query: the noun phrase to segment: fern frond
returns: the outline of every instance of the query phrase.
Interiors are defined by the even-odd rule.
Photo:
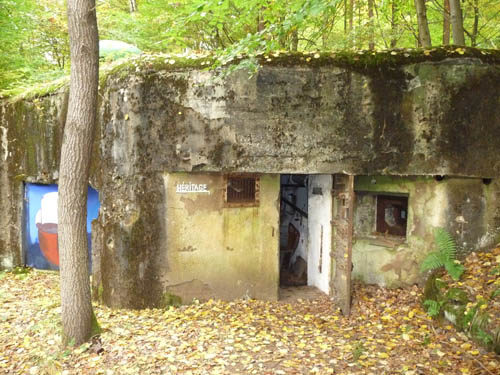
[[[458,281],[465,270],[464,266],[461,264],[454,261],[449,261],[444,264],[446,270],[452,278],[453,280]]]
[[[423,304],[427,309],[427,313],[432,317],[439,315],[441,308],[441,304],[438,302],[434,300],[425,300]]]
[[[456,258],[456,245],[452,237],[445,229],[441,228],[436,228],[435,233],[435,242],[437,247],[437,251],[443,254],[448,261],[454,261]]]
[[[421,271],[427,271],[436,269],[441,267],[445,265],[445,263],[442,255],[438,252],[432,252],[427,255],[427,256],[423,261],[421,265]]]
[[[457,252],[456,249],[456,245],[451,235],[443,228],[435,228],[435,235],[436,251],[429,253],[423,261],[421,265],[421,271],[427,271],[436,269],[443,266],[454,280],[458,280],[465,270],[464,266],[459,263],[456,259]]]

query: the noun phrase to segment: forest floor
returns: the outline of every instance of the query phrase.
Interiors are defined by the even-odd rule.
[[[500,374],[500,356],[485,350],[449,324],[430,319],[420,304],[422,290],[415,286],[405,290],[393,290],[363,285],[355,285],[352,316],[344,319],[325,294],[313,300],[297,300],[293,302],[270,302],[251,300],[227,302],[214,300],[178,307],[137,311],[111,309],[101,305],[93,306],[103,332],[93,343],[66,350],[61,349],[60,323],[59,280],[57,273],[32,270],[27,273],[0,272],[0,374],[218,374],[415,374]],[[487,288],[500,285],[500,276],[491,271],[500,265],[500,248],[490,253],[473,253],[465,263],[469,271],[462,277],[470,292],[480,296]],[[500,304],[498,300],[489,302],[485,309],[491,309],[492,316],[500,320]]]

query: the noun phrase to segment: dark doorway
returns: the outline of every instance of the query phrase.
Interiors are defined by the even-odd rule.
[[[300,174],[285,174],[281,175],[280,204],[280,286],[296,286],[307,285],[307,246],[308,242],[307,238],[308,232],[308,176]]]

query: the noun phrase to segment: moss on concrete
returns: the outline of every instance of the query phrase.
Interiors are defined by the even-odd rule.
[[[171,293],[167,292],[163,294],[160,304],[161,307],[166,308],[172,306],[177,307],[181,305],[182,303],[182,299],[181,297]]]
[[[357,51],[345,50],[341,51],[301,53],[285,52],[273,52],[254,57],[260,66],[295,66],[304,65],[312,67],[335,66],[366,72],[383,70],[387,71],[399,66],[429,61],[434,62],[441,61],[445,59],[468,58],[478,58],[484,63],[500,64],[500,50],[486,49],[480,49],[469,47],[443,46],[426,49],[398,49],[378,51],[361,50]],[[105,86],[108,78],[112,77],[118,81],[133,75],[146,75],[162,71],[174,71],[196,69],[220,68],[220,64],[214,55],[196,56],[178,56],[166,54],[143,54],[141,55],[119,60],[113,63],[101,67],[99,80],[101,89]],[[7,98],[12,101],[25,100],[30,100],[52,94],[69,85],[69,75],[50,82],[35,85],[27,89],[19,88],[0,92],[0,99]],[[223,68],[239,64],[247,56],[242,56],[226,64]]]

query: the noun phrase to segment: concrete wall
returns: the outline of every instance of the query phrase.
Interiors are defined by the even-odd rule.
[[[332,247],[332,226],[331,222],[332,218],[332,175],[310,175],[309,180],[308,191],[309,195],[308,202],[308,213],[309,223],[308,228],[309,232],[308,237],[308,256],[307,260],[308,284],[315,286],[319,289],[328,294],[330,293],[330,284],[332,272],[332,261],[331,257]],[[322,194],[319,194],[319,188]]]
[[[166,173],[164,177],[166,193],[166,215],[167,241],[162,247],[161,281],[167,292],[181,297],[185,303],[195,298],[201,299],[215,297],[229,299],[246,297],[262,299],[276,300],[278,296],[279,274],[278,268],[279,246],[279,194],[280,184],[279,175],[260,174],[259,206],[251,207],[226,207],[224,201],[224,175],[212,173]],[[178,193],[175,186],[182,183],[206,184],[209,193]]]
[[[167,191],[164,175],[173,172],[246,172],[266,174],[297,173],[424,176],[445,175],[468,177],[500,177],[500,105],[500,54],[470,49],[459,56],[451,49],[435,49],[429,57],[416,51],[394,55],[389,52],[346,55],[323,54],[316,60],[300,55],[274,57],[251,77],[242,70],[220,79],[212,72],[199,68],[200,62],[169,63],[170,59],[147,56],[125,63],[101,79],[98,128],[94,148],[90,183],[100,193],[101,211],[94,227],[93,242],[96,246],[94,266],[101,274],[95,277],[105,303],[117,307],[144,307],[157,305],[167,286],[192,279],[167,280],[164,275],[169,272],[167,241],[176,234],[167,231]],[[67,108],[67,90],[67,86],[59,91],[28,98],[0,100],[0,261],[0,268],[22,265],[23,182],[57,183],[61,136]],[[500,232],[497,181],[486,187],[476,182],[458,182],[450,189],[415,183],[437,204],[447,206],[447,218],[436,214],[423,198],[421,208],[412,207],[415,228],[450,222],[453,231],[461,231],[460,241],[470,250],[474,244],[491,244]],[[418,279],[406,266],[392,265],[397,270],[391,279]],[[427,231],[415,229],[409,244],[414,248]],[[461,214],[469,224],[462,229],[454,219]],[[478,210],[485,219],[476,221],[468,215]],[[418,262],[412,250],[403,261]]]
[[[460,256],[470,251],[494,245],[499,242],[500,217],[498,193],[500,183],[499,179],[494,179],[490,184],[485,184],[482,179],[453,178],[447,177],[440,182],[431,177],[358,176],[355,180],[356,197],[354,214],[353,277],[365,282],[393,287],[421,282],[423,276],[419,271],[419,265],[427,253],[434,250],[434,227],[444,227],[455,238]],[[408,195],[408,212],[406,237],[400,244],[392,245],[391,242],[399,242],[396,238],[375,233],[376,193],[396,193]]]

